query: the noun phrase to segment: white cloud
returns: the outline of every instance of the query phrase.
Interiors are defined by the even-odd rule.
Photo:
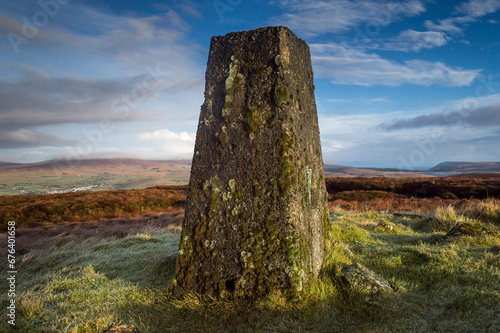
[[[324,0],[302,1],[296,0],[279,0],[271,2],[278,5],[286,12],[282,15],[271,19],[270,23],[274,25],[285,25],[289,27],[300,34],[307,35],[314,35],[328,33],[328,32],[339,33],[365,23],[370,25],[385,26],[404,17],[410,17],[419,15],[426,10],[423,2],[418,0],[394,1],[386,1],[364,0],[357,1],[349,0],[326,1]]]
[[[424,26],[428,29],[432,31],[442,31],[451,34],[456,34],[461,35],[463,34],[463,30],[456,25],[457,23],[455,19],[453,18],[449,18],[447,19],[439,20],[439,23],[435,24],[435,23],[429,20],[424,21]]]
[[[495,12],[500,10],[500,0],[470,0],[459,5],[455,8],[458,13],[473,17],[481,17]]]
[[[448,43],[447,41],[445,33],[440,31],[416,31],[409,29],[411,30],[406,30],[400,33],[397,37],[393,38],[388,41],[383,43],[379,48],[384,50],[395,51],[414,52],[418,52],[423,48],[427,49],[431,49],[435,47],[440,47]]]
[[[152,146],[148,148],[155,154],[155,158],[161,157],[176,158],[191,158],[193,154],[196,135],[194,132],[177,132],[171,131],[165,128],[165,129],[141,133],[136,136],[139,140],[148,142]]]
[[[167,129],[161,129],[163,130],[158,130],[151,132],[146,132],[138,134],[137,137],[142,140],[149,140],[162,141],[173,142],[186,141],[192,143],[195,141],[196,133],[193,132],[189,133],[185,131],[179,133],[171,131]]]
[[[500,94],[496,93],[498,94],[493,94],[485,96],[473,97],[469,97],[461,99],[451,102],[451,108],[455,110],[475,108],[479,108],[492,106],[500,103]]]
[[[378,98],[374,98],[366,100],[367,103],[386,103],[391,102],[388,97],[380,97]]]
[[[317,77],[331,79],[333,84],[340,84],[370,86],[374,85],[397,86],[404,84],[427,86],[433,85],[450,86],[468,86],[479,74],[481,70],[464,70],[451,68],[440,62],[432,62],[420,60],[408,60],[402,64],[382,58],[376,54],[334,43],[326,44],[311,44],[313,66]]]

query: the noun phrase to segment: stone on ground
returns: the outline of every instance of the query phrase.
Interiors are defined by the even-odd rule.
[[[367,268],[358,263],[355,263],[342,269],[341,274],[341,279],[345,286],[353,290],[373,292],[386,291],[393,291],[392,287],[386,279]]]

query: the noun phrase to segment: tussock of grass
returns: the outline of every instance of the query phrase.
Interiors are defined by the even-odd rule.
[[[82,241],[75,233],[69,233],[56,241],[66,240],[57,248],[50,243],[58,236],[50,236],[46,244],[25,254],[18,267],[18,330],[29,332],[103,332],[112,324],[124,323],[137,326],[141,332],[354,332],[448,331],[487,332],[500,325],[498,305],[500,300],[500,259],[498,235],[483,235],[471,242],[466,236],[443,242],[428,242],[429,238],[442,232],[426,233],[414,227],[426,216],[417,214],[353,213],[337,210],[332,216],[331,231],[334,239],[318,278],[306,287],[302,298],[290,300],[278,293],[253,302],[238,300],[229,302],[193,295],[181,300],[172,299],[166,291],[174,274],[173,270],[158,265],[165,256],[177,249],[179,238],[179,228],[146,228],[123,237],[86,238]],[[395,288],[397,292],[370,296],[362,292],[348,292],[340,283],[340,270],[356,261],[386,278]],[[458,215],[450,209],[439,213],[440,218],[453,219]],[[2,284],[0,305],[5,309],[7,300],[5,286]],[[376,229],[381,222],[391,228]]]
[[[477,202],[470,210],[469,213],[470,216],[481,221],[488,222],[500,227],[500,200],[496,199],[489,199]]]
[[[445,208],[441,208],[436,209],[435,213],[433,218],[427,227],[427,231],[433,231],[431,232],[440,231],[449,231],[458,221],[461,217],[457,214],[452,206],[449,206]]]
[[[425,232],[429,233],[440,232],[447,232],[454,227],[457,222],[463,218],[463,216],[458,215],[455,210],[452,206],[449,205],[445,207],[438,207],[431,216],[426,218],[422,219],[414,226],[416,230]]]

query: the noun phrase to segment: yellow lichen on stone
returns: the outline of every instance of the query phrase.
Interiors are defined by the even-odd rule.
[[[231,107],[233,100],[235,85],[235,81],[239,66],[239,60],[233,55],[231,58],[231,62],[229,66],[229,71],[228,76],[225,82],[225,92],[226,90],[225,103],[222,111],[222,115],[224,118],[228,117],[231,111]]]

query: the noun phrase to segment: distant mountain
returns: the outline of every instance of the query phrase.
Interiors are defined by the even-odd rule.
[[[469,173],[500,172],[500,162],[443,162],[434,167],[429,170],[429,172],[437,172],[460,173]]]
[[[404,170],[392,168],[371,168],[367,167],[361,168],[348,166],[344,166],[331,163],[327,164],[325,162],[324,169],[325,173],[325,177],[382,177],[405,178],[410,178],[429,177],[428,172]]]
[[[71,169],[78,168],[91,169],[95,168],[102,169],[113,168],[111,169],[122,168],[148,168],[167,165],[183,165],[190,164],[191,160],[174,160],[170,161],[164,160],[145,160],[126,158],[103,158],[101,159],[98,158],[94,159],[54,160],[32,163],[21,164],[15,163],[6,164],[6,168],[13,169],[33,170],[56,169],[60,170],[65,169]]]
[[[0,167],[11,166],[20,165],[22,164],[17,163],[9,162],[0,161]]]
[[[478,173],[484,174],[491,173],[500,173],[500,162],[444,162],[426,171],[420,171],[404,170],[388,168],[375,168],[365,167],[361,168],[355,167],[330,164],[325,164],[324,168],[326,177],[383,177],[404,178],[427,177],[442,177],[452,175],[456,175]]]

